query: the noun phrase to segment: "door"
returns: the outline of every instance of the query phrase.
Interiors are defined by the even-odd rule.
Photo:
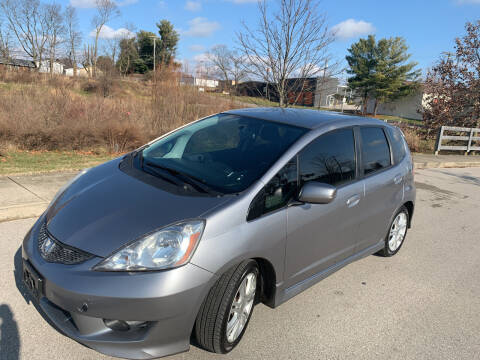
[[[385,133],[383,127],[361,127],[359,131],[361,150],[361,170],[364,177],[363,181],[365,190],[364,199],[360,205],[362,220],[360,224],[358,235],[358,245],[357,250],[360,251],[377,244],[385,238],[393,215],[397,208],[401,205],[403,197],[403,182],[405,173],[400,166],[395,166],[392,160],[391,149]]]
[[[358,228],[359,205],[362,200],[363,187],[362,183],[356,180],[356,157],[354,133],[352,128],[336,130],[320,136],[304,148],[299,154],[299,187],[309,181],[315,181],[329,184],[337,187],[337,196],[330,204],[297,204],[289,207],[287,213],[287,236],[285,270],[286,287],[291,286],[312,276],[326,269],[340,261],[352,255],[355,247],[355,233]]]

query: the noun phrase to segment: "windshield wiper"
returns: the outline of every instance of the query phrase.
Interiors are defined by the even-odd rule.
[[[158,167],[152,164],[142,164],[142,168],[147,172],[153,175],[158,176],[172,184],[177,186],[181,186],[184,182],[179,182],[177,177],[173,176],[168,172],[164,169],[160,167]],[[146,170],[144,165],[146,165],[151,168],[147,170]],[[162,171],[157,171],[160,170]]]
[[[200,180],[195,177],[161,165],[148,161],[144,161],[144,164],[151,167],[162,170],[169,173],[177,179],[178,179],[194,188],[198,191],[205,193],[219,195],[217,194],[222,194],[214,190]]]

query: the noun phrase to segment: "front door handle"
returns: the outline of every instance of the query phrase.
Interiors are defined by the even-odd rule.
[[[402,182],[403,178],[403,176],[401,175],[396,175],[393,180],[394,184],[398,185],[399,184]]]
[[[360,195],[356,194],[357,195],[354,195],[347,200],[346,203],[349,208],[351,208],[357,205],[360,201]]]

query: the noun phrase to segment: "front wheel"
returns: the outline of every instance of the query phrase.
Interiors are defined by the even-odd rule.
[[[251,316],[256,299],[259,280],[259,271],[257,263],[252,260],[247,260],[223,274],[210,291],[201,307],[195,323],[195,333],[198,343],[207,350],[218,353],[226,353],[232,350],[240,341],[245,331]]]
[[[389,231],[385,239],[385,247],[379,253],[385,257],[389,257],[395,255],[400,249],[403,244],[405,238],[407,233],[409,214],[407,208],[404,206],[402,206],[395,216],[390,226]]]

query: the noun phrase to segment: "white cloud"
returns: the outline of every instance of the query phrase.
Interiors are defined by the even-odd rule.
[[[203,17],[197,17],[189,21],[190,28],[184,32],[185,35],[195,37],[207,37],[211,36],[214,32],[220,28],[220,23],[213,21],[211,22],[207,19]]]
[[[205,51],[205,46],[197,44],[196,44],[189,46],[189,50],[193,52],[201,52]]]
[[[202,53],[194,56],[194,61],[198,63],[204,63],[209,61],[209,58],[207,53]]]
[[[199,2],[201,1],[194,1],[188,0],[190,1],[187,1],[184,7],[185,10],[194,12],[199,11],[201,10],[202,6],[203,5]]]
[[[110,27],[106,25],[104,25],[101,30],[99,38],[104,39],[112,39],[127,38],[131,38],[135,36],[136,35],[127,29],[123,28],[120,28],[116,30],[115,30]],[[94,37],[95,35],[95,30],[90,31],[90,36]]]
[[[80,8],[94,8],[96,5],[96,0],[70,0],[70,4],[75,7]],[[114,2],[119,6],[125,6],[133,4],[138,2],[140,0],[120,0]]]
[[[376,29],[372,24],[361,20],[349,19],[334,26],[332,29],[333,32],[337,38],[344,39],[355,38],[363,35],[367,35],[375,33]]]

